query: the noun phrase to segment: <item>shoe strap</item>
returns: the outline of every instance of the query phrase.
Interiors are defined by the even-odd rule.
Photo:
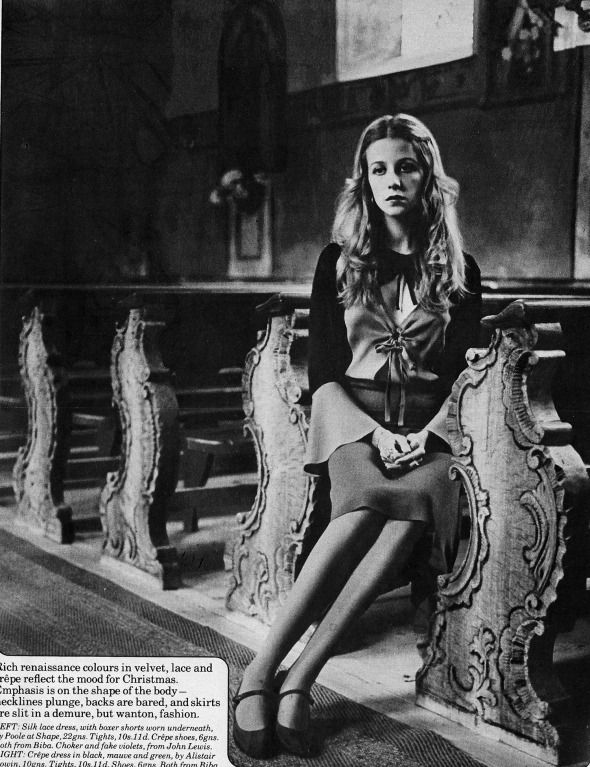
[[[298,694],[304,697],[308,701],[309,705],[314,705],[314,700],[310,694],[307,690],[294,688],[293,689],[289,689],[278,694],[278,698],[279,700],[288,695],[294,694]]]
[[[234,708],[243,700],[249,697],[253,696],[258,695],[269,698],[273,701],[276,697],[276,695],[273,691],[266,689],[262,688],[244,692],[235,695],[232,700]]]

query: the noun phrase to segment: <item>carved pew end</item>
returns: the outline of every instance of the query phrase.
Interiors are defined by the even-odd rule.
[[[547,747],[485,721],[477,715],[466,712],[461,712],[453,706],[446,704],[444,700],[438,699],[425,694],[418,694],[415,701],[418,706],[444,717],[449,720],[467,727],[474,732],[491,740],[505,744],[519,751],[556,767],[561,763],[556,749],[549,753]],[[514,764],[518,764],[519,760],[516,754]]]
[[[562,342],[558,324],[535,324],[534,320],[544,315],[544,308],[517,300],[498,315],[483,320],[495,332],[487,350],[471,350],[467,356],[468,365],[452,388],[447,425],[454,458],[451,475],[462,480],[469,499],[471,530],[467,552],[450,574],[441,577],[427,660],[416,676],[417,704],[555,766],[564,758],[566,731],[571,702],[552,666],[555,635],[579,615],[581,582],[574,555],[583,535],[577,532],[580,519],[586,519],[590,486],[582,459],[571,445],[571,427],[560,420],[551,396],[551,382],[564,352],[554,347]]]
[[[111,376],[114,400],[119,414],[122,432],[122,450],[118,470],[107,474],[106,483],[101,493],[99,506],[104,535],[103,553],[159,578],[164,589],[174,589],[180,585],[177,550],[169,544],[166,528],[168,506],[177,484],[179,445],[178,403],[172,385],[170,371],[164,367],[157,340],[164,325],[152,308],[133,298],[126,302],[129,308],[126,320],[117,330],[111,352]]]
[[[245,613],[269,624],[292,587],[315,511],[316,482],[302,470],[306,446],[310,403],[306,365],[307,347],[308,300],[283,294],[274,297],[257,309],[267,315],[266,330],[258,335],[256,346],[247,354],[243,379],[243,401],[246,428],[253,439],[258,468],[258,489],[251,510],[238,515],[234,532],[226,547],[226,560],[231,571],[225,607]]]
[[[12,474],[17,518],[51,539],[61,543],[72,543],[74,533],[71,508],[64,503],[63,488],[70,430],[68,377],[60,357],[56,352],[51,327],[51,317],[35,305],[24,317],[19,342],[19,368],[25,396],[28,419],[26,444],[19,447]]]

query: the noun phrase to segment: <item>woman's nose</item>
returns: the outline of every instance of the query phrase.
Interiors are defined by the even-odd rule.
[[[393,188],[401,186],[401,180],[399,176],[393,171],[392,171],[388,180],[388,187]]]

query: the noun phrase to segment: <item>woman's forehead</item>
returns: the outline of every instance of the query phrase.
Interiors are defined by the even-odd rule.
[[[394,161],[403,157],[417,158],[415,150],[411,142],[402,138],[394,138],[386,137],[377,140],[368,145],[366,152],[366,158],[368,163],[374,162],[380,160],[392,160]]]

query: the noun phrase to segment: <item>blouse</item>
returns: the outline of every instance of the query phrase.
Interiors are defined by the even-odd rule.
[[[347,380],[384,381],[385,421],[391,419],[392,430],[403,429],[406,390],[427,389],[438,393],[437,410],[423,428],[447,441],[446,420],[449,393],[453,383],[465,366],[465,352],[479,341],[481,286],[479,269],[473,258],[466,253],[466,295],[451,294],[449,310],[441,312],[430,312],[416,305],[413,282],[415,272],[412,258],[388,251],[376,255],[381,299],[374,308],[357,304],[345,310],[338,298],[336,267],[341,248],[332,242],[321,253],[313,280],[310,315],[309,379],[312,396],[312,411],[305,467],[310,474],[321,474],[328,458],[338,446],[364,439],[381,424],[351,397]],[[389,397],[386,390],[397,385],[399,405],[397,413],[388,413]]]

